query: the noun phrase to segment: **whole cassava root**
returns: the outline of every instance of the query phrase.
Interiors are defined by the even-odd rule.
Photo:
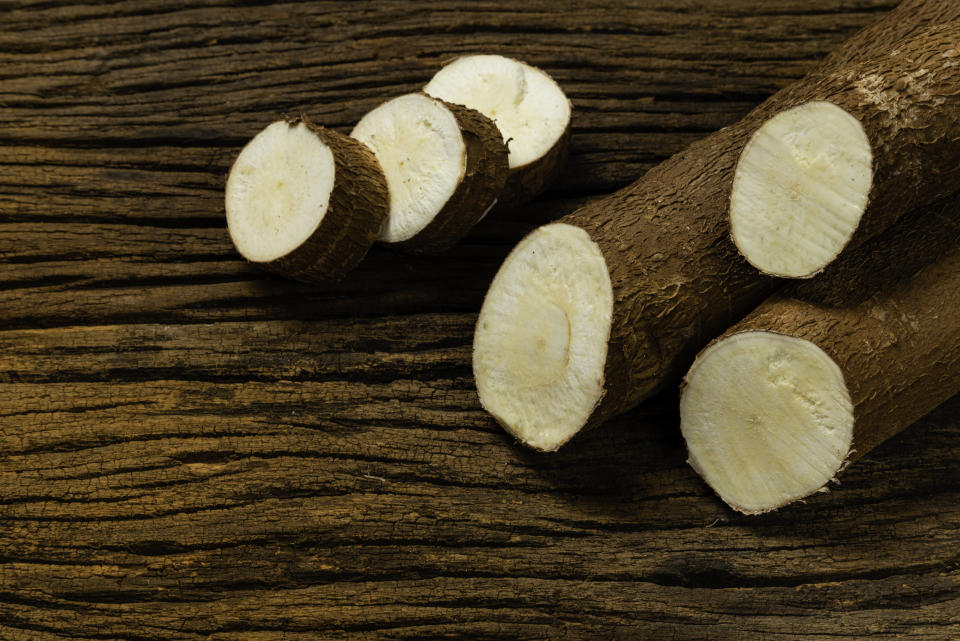
[[[241,255],[261,268],[297,280],[313,283],[337,280],[357,265],[371,247],[387,214],[388,198],[386,180],[374,154],[362,144],[341,134],[318,126],[302,116],[275,122],[264,129],[245,146],[231,168],[225,191],[225,210],[231,238]]]
[[[778,285],[742,259],[730,237],[728,207],[735,170],[741,151],[757,129],[776,114],[844,92],[880,68],[892,67],[907,75],[925,67],[925,60],[913,60],[918,68],[911,71],[909,61],[893,60],[895,49],[908,39],[922,39],[930,28],[955,28],[960,15],[960,3],[937,0],[908,0],[882,20],[852,38],[826,60],[818,70],[775,95],[737,123],[697,143],[658,166],[634,184],[609,197],[595,201],[535,234],[551,229],[584,248],[583,237],[605,260],[608,284],[583,281],[582,287],[609,287],[611,312],[607,321],[605,296],[593,296],[594,311],[585,326],[580,314],[574,316],[567,301],[584,300],[584,293],[554,294],[567,283],[579,283],[567,273],[577,268],[577,259],[569,255],[563,264],[544,256],[537,243],[522,241],[503,265],[511,277],[495,278],[481,311],[474,342],[474,372],[482,405],[512,434],[529,446],[548,451],[557,449],[579,431],[629,409],[681,375],[699,348],[760,302]],[[891,176],[870,206],[897,208],[905,203],[896,194],[895,184],[908,188],[913,208],[948,194],[960,181],[953,162],[945,172],[920,178],[916,186]],[[545,334],[539,349],[506,353],[542,309],[554,331]],[[537,403],[538,393],[530,381],[544,381],[551,394],[578,400],[560,416],[523,404]],[[600,354],[582,358],[573,351],[547,359],[540,357],[574,344],[573,337],[589,333],[599,336]],[[926,168],[940,166],[930,158],[939,153],[941,162],[956,158],[960,151],[955,144],[931,145],[911,156]],[[960,132],[955,113],[936,124],[944,130],[942,141]],[[531,305],[525,291],[537,290],[539,305]],[[860,233],[875,233],[865,218]],[[913,181],[919,179],[912,166],[905,169]],[[538,283],[536,279],[550,279],[554,285]],[[581,255],[593,256],[593,250],[582,249]]]
[[[424,92],[448,102],[476,109],[495,122],[509,148],[509,172],[506,183],[498,201],[498,210],[514,207],[530,200],[544,190],[562,171],[569,153],[571,104],[558,84],[542,70],[517,60],[497,55],[470,55],[457,58],[444,66],[424,88]]]
[[[442,101],[421,93],[415,93],[392,99],[365,115],[352,131],[351,136],[363,142],[374,151],[385,173],[390,197],[389,213],[378,239],[392,246],[415,253],[437,253],[447,249],[463,237],[495,205],[503,190],[508,172],[507,148],[493,122],[475,110]]]
[[[920,216],[909,216],[857,252],[831,265],[819,279],[788,287],[771,297],[702,352],[686,375],[681,401],[681,428],[688,447],[690,463],[727,504],[743,512],[756,513],[775,509],[821,489],[845,466],[908,426],[960,390],[960,198],[954,197]]]

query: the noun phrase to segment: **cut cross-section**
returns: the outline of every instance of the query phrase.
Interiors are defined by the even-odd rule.
[[[445,249],[454,243],[485,215],[500,195],[507,175],[507,153],[494,124],[478,112],[418,93],[402,96],[387,102],[370,112],[356,125],[351,136],[365,143],[374,151],[386,175],[390,197],[390,212],[379,239],[412,251],[433,252]]]
[[[327,211],[334,184],[335,165],[332,151],[303,122],[293,125],[280,121],[269,125],[244,147],[233,166],[226,185],[226,212],[231,236],[239,252],[252,262],[268,262],[286,255],[301,245],[317,228]]]
[[[533,231],[508,256],[489,288],[478,320],[474,342],[473,368],[481,403],[510,433],[532,448],[553,452],[582,428],[602,395],[607,346],[614,298],[606,264],[598,247],[583,229],[564,224],[552,224]]]
[[[245,145],[231,169],[225,189],[225,211],[230,235],[239,253],[248,260],[270,271],[308,282],[331,280],[342,276],[359,262],[372,244],[386,214],[387,197],[385,180],[373,154],[359,142],[314,125],[304,118],[273,122]]]
[[[724,337],[702,352],[686,376],[681,402],[681,430],[688,446],[690,464],[727,504],[747,514],[772,510],[817,491],[834,478],[850,451],[854,422],[853,405],[840,367],[818,346],[807,340],[765,331],[748,331]]]
[[[866,208],[872,181],[872,155],[870,143],[860,122],[845,110],[829,102],[813,101],[784,111],[763,124],[746,145],[738,162],[730,198],[731,231],[735,243],[745,258],[762,272],[781,277],[801,278],[813,276],[836,258],[852,237]]]
[[[494,121],[508,144],[510,175],[504,200],[516,204],[535,196],[560,172],[566,155],[571,112],[570,103],[562,90],[552,78],[541,70],[516,60],[497,55],[472,55],[459,58],[443,67],[423,89],[426,93],[452,103],[475,109]]]

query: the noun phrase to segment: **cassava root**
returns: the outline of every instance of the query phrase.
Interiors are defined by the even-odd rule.
[[[915,94],[924,106],[915,108],[908,98],[932,60],[942,65],[953,60],[951,39],[957,34],[960,4],[941,0],[907,0],[885,18],[853,37],[811,74],[772,97],[739,122],[695,144],[655,168],[632,185],[533,233],[538,236],[551,230],[573,237],[572,227],[585,233],[577,251],[560,261],[538,250],[537,243],[522,241],[508,257],[483,303],[474,340],[474,373],[482,405],[515,437],[538,450],[555,450],[581,430],[625,411],[681,376],[698,349],[763,300],[779,284],[742,259],[730,238],[728,208],[739,156],[755,132],[774,117],[799,106],[848,96],[848,107],[861,86],[869,88],[879,76],[885,86],[906,88],[896,101],[876,104],[877,94],[863,91],[864,113],[873,113],[878,123],[863,127],[869,140],[884,118],[893,118],[881,148],[873,148],[868,209],[857,231],[867,239],[907,210],[933,202],[960,187],[960,143],[959,73],[949,67],[927,88],[939,95]],[[585,316],[572,307],[560,307],[569,327],[569,341],[559,332],[546,335],[559,343],[508,356],[504,351],[542,315],[557,316],[553,307],[512,304],[526,299],[526,292],[553,292],[568,286],[613,292],[609,322],[600,310]],[[601,346],[583,362],[571,351],[568,359],[540,359],[538,353],[553,353],[581,334],[593,335],[589,343]],[[576,387],[577,409],[557,417],[548,407],[558,379]],[[571,276],[585,259],[592,263],[597,252],[605,260],[605,278],[580,281]],[[575,291],[550,299],[556,307],[560,301],[606,300],[595,292]],[[925,43],[931,48],[926,55],[900,57],[900,51],[922,51]],[[545,381],[542,403],[531,380]],[[926,109],[935,102],[946,106],[944,114]],[[881,115],[883,104],[895,106],[897,113]]]
[[[909,216],[857,252],[830,266],[820,278],[792,286],[771,297],[702,352],[686,375],[681,401],[681,428],[689,450],[689,462],[726,503],[741,511],[755,514],[777,508],[822,489],[845,466],[908,426],[960,390],[960,221],[960,198],[952,198],[918,217]]]

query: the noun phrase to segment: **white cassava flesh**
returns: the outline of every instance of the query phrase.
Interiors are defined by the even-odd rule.
[[[446,101],[475,109],[495,122],[508,146],[509,152],[508,161],[511,169],[531,164],[546,155],[560,139],[569,125],[571,114],[570,103],[556,82],[541,70],[513,59],[497,55],[472,55],[459,58],[443,67],[423,89],[426,93]]]
[[[598,247],[584,230],[567,224],[552,224],[539,228],[524,238],[505,260],[491,285],[478,318],[473,351],[473,368],[481,404],[513,435],[530,447],[545,451],[554,451],[581,429],[601,397],[613,305],[612,288],[606,263]]]
[[[762,272],[777,276],[799,278],[812,276],[829,264],[847,244],[856,229],[865,210],[872,182],[872,156],[870,144],[861,124],[845,110],[829,102],[813,101],[787,110],[766,121],[756,132],[745,147],[738,162],[730,198],[730,219],[733,239],[743,256]]]
[[[327,212],[335,180],[335,163],[332,151],[302,122],[293,125],[279,121],[271,124],[253,138],[242,150],[230,171],[225,190],[225,207],[229,233],[240,254],[250,261],[264,263],[283,257],[298,247],[314,233]]]
[[[374,152],[386,177],[390,200],[389,215],[380,233],[380,240],[391,243],[409,240],[426,227],[442,209],[461,183],[465,173],[467,150],[457,119],[441,102],[422,94],[409,94],[390,100],[365,115],[350,133],[352,137],[364,143]]]
[[[804,497],[825,486],[839,471],[851,448],[854,420],[852,403],[841,369],[821,348],[807,340],[766,331],[744,331],[719,340],[701,354],[687,374],[681,400],[681,429],[689,450],[689,463],[728,505],[747,513],[765,512]]]

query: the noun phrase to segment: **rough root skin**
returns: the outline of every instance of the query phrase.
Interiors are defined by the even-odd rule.
[[[527,165],[511,169],[508,175],[501,198],[497,205],[496,209],[502,211],[513,209],[530,201],[550,187],[560,176],[566,166],[570,151],[571,130],[569,125],[556,143],[543,157]]]

